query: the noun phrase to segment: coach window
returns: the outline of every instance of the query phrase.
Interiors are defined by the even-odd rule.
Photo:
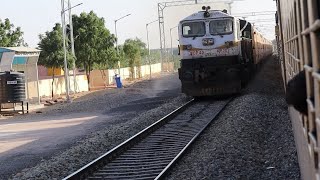
[[[184,37],[201,37],[205,35],[206,34],[205,27],[205,23],[203,22],[188,22],[181,25],[183,26],[182,31],[184,32],[182,32]]]
[[[230,19],[224,19],[220,20],[214,20],[210,22],[210,34],[215,35],[219,35],[232,34],[233,32],[233,21]]]

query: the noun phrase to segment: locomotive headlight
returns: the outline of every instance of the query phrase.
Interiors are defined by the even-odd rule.
[[[214,39],[210,38],[206,38],[202,40],[202,44],[205,46],[209,46],[214,45]]]
[[[203,39],[202,42],[203,45],[206,46],[208,45],[208,39]]]
[[[193,80],[193,73],[189,71],[185,71],[187,72],[184,72],[183,77],[184,80],[191,81]]]
[[[205,12],[204,15],[205,18],[209,18],[211,16],[209,12]]]
[[[192,45],[190,44],[186,45],[182,45],[182,50],[191,50],[192,49]]]
[[[213,45],[214,43],[214,39],[208,39],[208,45]]]
[[[225,42],[226,46],[230,47],[234,45],[234,42],[232,41],[227,41]]]
[[[192,49],[192,45],[182,45],[182,50],[191,50]]]

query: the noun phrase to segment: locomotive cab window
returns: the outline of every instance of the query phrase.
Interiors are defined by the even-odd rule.
[[[224,19],[220,20],[214,20],[210,22],[210,34],[215,35],[219,35],[232,34],[233,32],[233,21],[230,19]]]
[[[187,22],[189,23],[185,23],[181,26],[183,26],[182,29],[183,33],[182,31],[184,37],[201,37],[205,35],[206,34],[205,27],[205,23],[203,22]]]

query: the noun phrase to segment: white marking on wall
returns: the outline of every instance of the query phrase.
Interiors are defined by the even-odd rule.
[[[0,71],[10,71],[12,68],[13,59],[14,59],[15,52],[3,52],[3,53],[0,63]]]

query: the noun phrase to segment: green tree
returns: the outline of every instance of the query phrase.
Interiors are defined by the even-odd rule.
[[[55,69],[62,68],[64,67],[64,59],[63,38],[63,33],[61,25],[57,23],[50,32],[48,31],[43,35],[44,34],[39,35],[40,41],[38,45],[41,51],[38,63],[40,65],[42,65],[48,68],[52,68],[53,71],[52,76],[52,98],[53,96],[54,84],[55,72],[54,74]],[[72,61],[72,56],[69,52],[67,55],[68,60],[68,64],[70,65]]]
[[[128,39],[124,42],[127,43],[135,44],[135,47],[136,45],[139,49],[141,58],[142,57],[147,56],[148,52],[147,47],[146,49],[146,45],[145,43],[140,40],[142,39],[137,38],[133,39]]]
[[[128,64],[130,68],[131,76],[132,79],[134,75],[134,67],[136,66],[138,69],[138,74],[139,78],[141,76],[140,71],[141,65],[141,61],[142,57],[146,56],[147,54],[146,44],[141,41],[141,40],[137,38],[135,39],[127,39],[124,44],[123,46],[123,50],[128,60]]]
[[[9,19],[5,19],[4,23],[0,18],[0,47],[20,46],[27,46],[27,44],[25,44],[22,35],[23,37],[23,32],[22,32],[20,27],[15,28],[13,24],[10,23]]]
[[[161,61],[160,50],[155,49],[151,49],[150,51],[150,55],[148,58],[148,55],[146,55],[142,58],[143,62],[141,63],[144,65],[148,65],[149,63],[149,59],[151,64],[160,63]]]
[[[104,70],[109,69],[116,68],[117,60],[121,58],[118,56],[115,48],[110,48],[104,51],[101,51],[101,56],[104,56],[105,58],[95,62],[94,65],[93,69],[97,69]]]
[[[124,44],[123,49],[127,59],[128,59],[128,64],[130,68],[130,76],[133,80],[134,76],[134,68],[141,60],[140,48],[139,47],[137,44],[130,40],[126,40],[126,42]]]
[[[127,67],[129,66],[128,62],[126,58],[126,55],[123,49],[123,45],[119,45],[118,48],[119,52],[117,54],[118,61],[120,61],[121,65],[121,67]],[[114,67],[117,68],[118,68],[118,66]]]
[[[81,13],[80,16],[73,15],[73,22],[75,42],[75,47],[77,60],[76,62],[78,67],[82,67],[85,69],[88,80],[89,85],[90,83],[90,72],[94,66],[105,67],[103,68],[113,67],[116,63],[119,58],[116,54],[114,44],[116,40],[115,36],[105,27],[105,22],[103,18],[99,18],[92,10],[90,13]]]

